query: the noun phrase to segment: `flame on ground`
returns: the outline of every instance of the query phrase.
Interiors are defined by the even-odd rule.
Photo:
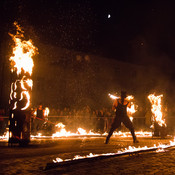
[[[91,135],[91,136],[95,135],[98,136],[96,135],[100,136],[102,134],[92,132],[91,130],[88,132],[85,130],[81,128],[78,128],[77,132],[75,133],[69,132],[71,131],[66,131],[65,126],[64,124],[60,123],[59,123],[55,125],[59,130],[59,131],[53,134],[52,133],[52,138],[59,137],[63,137],[76,136],[80,136],[85,135],[83,136],[88,135],[86,136]]]
[[[75,132],[68,131],[65,129],[65,125],[64,124],[60,122],[61,123],[59,123],[55,125],[58,129],[58,131],[57,132],[52,134],[52,139],[62,137],[80,136],[80,137],[89,136],[95,137],[96,136],[107,136],[108,133],[104,132],[106,133],[101,134],[96,132],[92,132],[90,129],[90,131],[86,131],[86,130],[82,128],[78,128],[77,131],[78,132],[73,133]],[[135,133],[137,137],[150,137],[152,136],[152,132],[144,131],[136,131]],[[120,132],[114,132],[112,138],[113,136],[116,137],[114,136],[125,137],[132,137],[130,132],[124,132],[118,131]],[[41,134],[34,136],[31,137],[34,138],[47,138],[50,136],[45,136]]]
[[[60,122],[61,123],[56,124],[55,126],[56,126],[58,130],[57,132],[52,134],[52,136],[44,135],[41,133],[37,133],[37,135],[31,135],[31,138],[34,139],[41,139],[50,138],[55,139],[53,138],[68,137],[76,136],[79,137],[87,137],[85,136],[94,137],[99,137],[99,136],[103,137],[108,135],[108,133],[106,132],[102,134],[95,132],[90,131],[86,131],[86,130],[82,128],[78,128],[76,132],[67,131],[64,124]],[[130,132],[115,131],[112,136],[113,137],[132,137]],[[142,131],[136,131],[135,133],[137,137],[152,137],[152,132],[146,131]],[[0,139],[3,140],[7,140],[9,136],[8,132],[5,132],[4,135],[0,136]]]
[[[157,146],[155,145],[152,147],[143,146],[145,147],[139,147],[137,148],[133,146],[129,146],[129,147],[122,150],[120,150],[116,153],[109,153],[95,154],[91,153],[88,155],[83,156],[77,155],[73,156],[75,157],[71,159],[66,159],[64,160],[60,158],[55,158],[57,159],[53,160],[54,163],[58,163],[63,162],[71,161],[79,159],[86,159],[95,157],[106,156],[117,155],[121,155],[125,153],[135,153],[139,151],[147,151],[151,150],[156,149],[156,152],[162,152],[166,151],[164,149],[175,146],[175,138],[172,142],[171,140],[170,143],[166,145],[164,144],[160,144]]]
[[[39,133],[36,135],[31,135],[31,139],[48,139],[46,138],[51,139],[49,138],[53,139],[63,137],[69,137],[73,136],[84,137],[88,136],[93,137],[97,136],[97,137],[101,136],[103,137],[107,136],[107,133],[99,134],[100,133],[95,133],[91,131],[87,132],[87,131],[81,128],[78,128],[76,133],[73,133],[69,131],[65,131],[67,130],[64,128],[59,132],[55,132],[57,133],[52,134],[52,136],[48,136],[41,134],[43,133]],[[144,131],[136,131],[135,133],[137,137],[152,137],[152,132]],[[114,132],[112,136],[113,137],[132,137],[130,132],[124,132],[118,131],[120,132]],[[7,132],[5,132],[4,135],[0,136],[0,140],[8,140],[9,136],[9,133]]]
[[[8,140],[9,138],[9,131],[8,131],[3,134],[5,135],[0,136],[0,140]]]

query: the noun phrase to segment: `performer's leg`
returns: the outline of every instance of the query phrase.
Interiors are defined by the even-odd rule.
[[[130,119],[128,118],[130,117],[125,117],[123,120],[124,125],[129,129],[133,138],[133,142],[136,143],[138,143],[138,141],[136,137],[134,128],[132,123]]]
[[[108,144],[109,140],[113,133],[121,124],[121,120],[118,118],[116,119],[115,119],[112,125],[107,137],[106,138],[106,142],[104,143]]]

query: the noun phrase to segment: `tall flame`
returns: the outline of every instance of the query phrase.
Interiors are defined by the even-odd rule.
[[[152,109],[151,109],[153,116],[153,122],[157,122],[160,126],[166,125],[165,122],[164,118],[163,120],[162,110],[161,99],[163,96],[164,95],[155,96],[154,94],[150,94],[148,97],[148,98],[150,101],[152,105]]]
[[[16,35],[10,34],[9,34],[12,38],[15,44],[15,46],[13,49],[13,54],[10,58],[11,66],[11,71],[13,75],[14,81],[11,85],[10,102],[13,107],[12,108],[13,110],[17,108],[21,109],[19,110],[24,110],[28,108],[30,104],[30,92],[32,89],[33,82],[31,78],[32,72],[34,65],[32,57],[36,54],[37,48],[33,45],[31,40],[26,41],[23,34],[24,32],[19,25],[18,25],[16,21],[14,24],[17,30]]]
[[[47,117],[48,117],[48,116],[50,112],[49,108],[47,106],[44,110],[44,116]]]

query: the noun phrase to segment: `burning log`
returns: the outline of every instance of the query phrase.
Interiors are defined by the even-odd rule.
[[[152,147],[143,147],[139,148],[131,147],[131,146],[123,151],[119,151],[116,153],[112,153],[98,154],[94,154],[90,153],[89,155],[85,156],[78,156],[78,155],[73,158],[74,159],[69,159],[63,160],[59,158],[55,158],[57,159],[52,162],[54,163],[47,163],[45,169],[46,170],[52,169],[55,168],[67,166],[72,165],[79,163],[100,160],[113,157],[117,157],[127,155],[136,155],[142,153],[157,151],[158,152],[162,152],[166,149],[167,149],[171,148],[175,146],[175,139],[174,141],[170,141],[170,144],[166,145],[160,145]]]
[[[15,35],[10,34],[10,35],[15,43],[15,47],[13,49],[13,56],[10,57],[11,68],[12,78],[11,90],[9,104],[10,102],[10,106],[9,127],[9,144],[15,143],[24,144],[29,143],[30,139],[30,123],[31,111],[29,107],[30,107],[30,94],[32,90],[33,81],[32,81],[31,77],[33,66],[34,66],[32,57],[36,52],[36,48],[35,48],[30,40],[28,41],[23,40],[24,35],[22,34],[24,33],[19,25],[15,22],[14,25],[16,26],[17,30],[17,34]]]
[[[117,153],[115,155],[115,153],[107,155],[91,156],[93,157],[88,156],[90,157],[82,157],[81,159],[81,157],[78,159],[68,160],[60,162],[54,163],[47,163],[46,168],[45,166],[45,170],[47,170],[55,168],[68,166],[73,165],[78,163],[89,162],[96,161],[100,160],[114,157],[118,157],[126,155],[132,155],[146,152],[150,151],[154,151],[158,150],[155,148],[151,148],[153,149],[146,150],[142,150],[134,152],[130,151],[130,152]]]

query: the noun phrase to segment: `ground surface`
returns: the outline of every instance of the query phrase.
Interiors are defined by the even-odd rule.
[[[8,147],[7,141],[0,141],[0,174],[4,175],[19,174],[27,175],[32,174],[37,174],[52,174],[50,175],[59,174],[66,174],[77,175],[84,174],[93,175],[107,174],[122,175],[129,174],[150,175],[156,174],[158,175],[175,174],[175,149],[170,149],[169,151],[156,153],[157,152],[149,152],[135,155],[131,155],[116,157],[110,157],[105,159],[93,160],[83,162],[75,164],[65,166],[61,166],[57,168],[53,168],[49,170],[45,170],[47,163],[51,163],[58,157],[64,159],[72,159],[76,155],[88,155],[89,153],[93,153],[100,154],[105,153],[116,152],[131,145],[136,147],[151,146],[155,144],[163,143],[168,144],[170,140],[174,140],[171,138],[162,139],[156,138],[139,138],[140,143],[134,144],[133,143],[131,138],[112,137],[108,145],[104,144],[105,137],[101,137],[93,138],[85,137],[87,138],[61,138],[56,140],[48,139],[35,140],[31,140],[30,144],[26,147],[19,147],[17,144],[12,147]]]

